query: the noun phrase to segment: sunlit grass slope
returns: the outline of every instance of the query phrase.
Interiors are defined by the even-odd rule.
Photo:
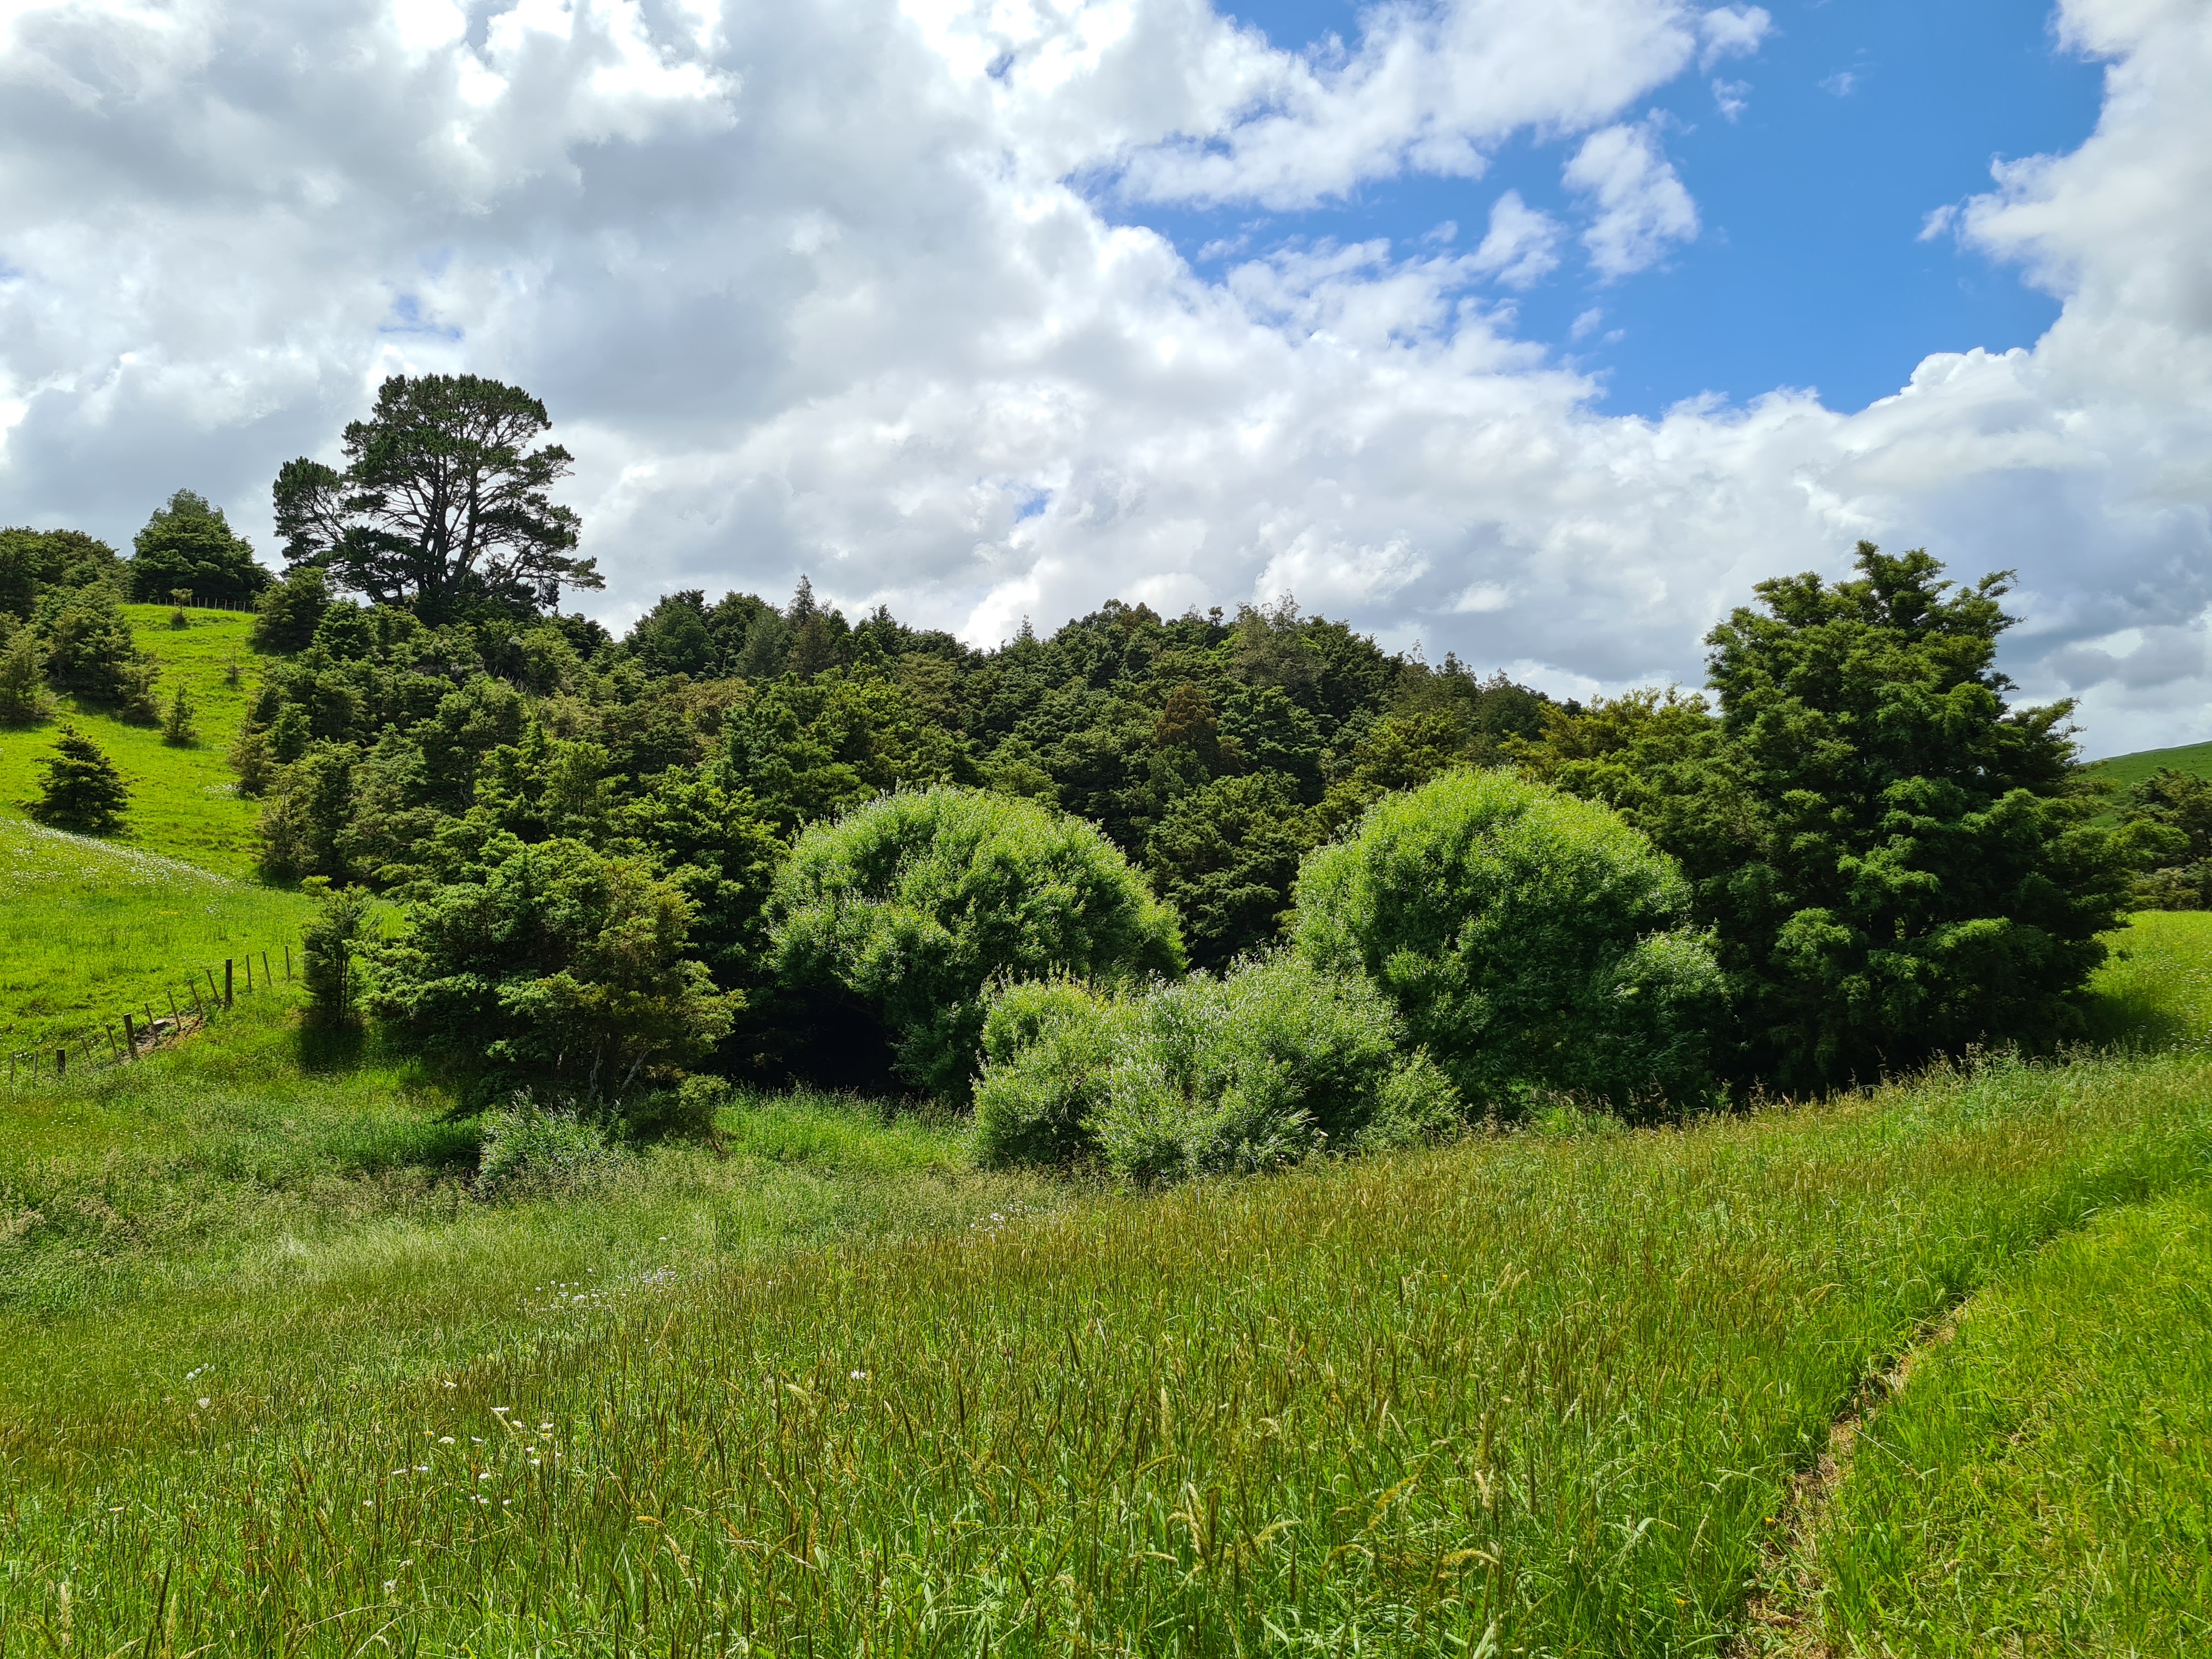
[[[208,970],[220,978],[222,960],[254,952],[257,984],[262,975],[258,953],[266,951],[281,981],[285,946],[295,944],[310,905],[303,896],[222,876],[125,843],[65,834],[18,818],[0,818],[0,1048],[8,1052],[50,1048],[149,1005],[166,1019],[173,988],[185,1009],[185,980],[197,976],[203,998],[209,994]]]
[[[131,790],[131,802],[121,843],[181,859],[217,872],[246,877],[252,869],[259,803],[237,797],[226,757],[253,691],[255,661],[248,642],[252,619],[241,614],[188,611],[188,628],[170,628],[171,606],[123,606],[138,644],[159,659],[163,672],[156,690],[165,708],[173,687],[183,684],[198,708],[198,742],[187,749],[167,744],[158,727],[128,724],[71,697],[59,698],[59,717],[27,731],[0,731],[0,817],[20,818],[44,775],[36,763],[49,753],[64,720],[86,733],[109,756]],[[227,684],[227,670],[234,662],[240,667],[240,686]]]
[[[610,1285],[651,1271],[690,1279],[709,1262],[859,1236],[902,1235],[1054,1202],[1059,1190],[1036,1178],[969,1170],[963,1131],[830,1097],[747,1096],[726,1113],[720,1146],[642,1149],[590,1189],[495,1206],[469,1198],[477,1126],[452,1117],[449,1097],[400,1064],[305,1042],[281,993],[244,1001],[180,1048],[40,1089],[0,1091],[0,1415],[168,1389],[166,1354],[185,1348],[234,1377],[275,1362],[300,1370],[379,1372],[459,1354],[529,1318],[522,1306],[550,1276]]]
[[[2096,762],[2088,769],[2092,775],[2124,788],[2130,787],[2163,768],[2212,778],[2212,741],[2198,744],[2135,752]]]
[[[2200,1187],[2163,1201],[2119,1210],[2055,1243],[2026,1271],[1966,1304],[1954,1341],[1931,1348],[1903,1394],[1877,1412],[1858,1438],[1816,1556],[1824,1585],[1820,1627],[1837,1652],[1941,1656],[2212,1653],[2212,1188]]]
[[[2094,1214],[2197,1182],[2212,1148],[2212,1061],[2197,1045],[2114,1059],[1941,1073],[1841,1104],[1633,1134],[1484,1139],[1430,1153],[1157,1195],[1057,1195],[960,1172],[957,1135],[811,1102],[728,1113],[734,1153],[659,1152],[574,1198],[493,1207],[465,1197],[432,1098],[301,1070],[240,1020],[210,1047],[21,1109],[22,1123],[77,1117],[17,1162],[3,1222],[21,1336],[0,1362],[0,1604],[13,1630],[58,1632],[64,1596],[76,1645],[350,1654],[369,1640],[425,1653],[1469,1651],[1621,1654],[1711,1651],[1737,1620],[1789,1484],[1858,1384],[1957,1302]],[[2130,1019],[2160,1012],[2145,981]]]

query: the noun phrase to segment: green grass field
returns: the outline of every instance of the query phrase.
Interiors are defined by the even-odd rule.
[[[173,1054],[9,1101],[0,1188],[0,1294],[16,1332],[0,1361],[0,1615],[33,1646],[292,1653],[963,1652],[1483,1651],[1594,1654],[1712,1652],[1739,1625],[1790,1489],[1853,1392],[1958,1304],[2097,1217],[2191,1188],[2212,1157],[2212,1060],[2202,1046],[2194,990],[2160,1007],[2159,961],[2202,963],[2212,948],[2198,916],[2146,929],[2114,1004],[2144,1052],[1938,1074],[1832,1106],[1718,1120],[1683,1131],[1481,1138],[1437,1152],[1146,1197],[968,1170],[960,1132],[827,1099],[746,1100],[724,1115],[728,1149],[657,1147],[582,1192],[496,1206],[468,1196],[469,1136],[434,1089],[373,1055],[318,1071],[272,997]]]
[[[19,818],[0,818],[0,862],[7,899],[0,908],[0,1051],[23,1055],[67,1043],[85,1061],[108,1053],[106,1037],[94,1036],[89,1054],[83,1050],[87,1035],[119,1024],[122,1012],[168,1018],[172,998],[190,1014],[194,983],[202,1000],[211,996],[226,958],[236,959],[235,987],[246,986],[245,959],[251,954],[257,988],[264,975],[259,955],[265,952],[282,987],[288,948],[295,948],[310,906],[303,896],[214,874],[134,846],[58,832]]]
[[[2201,776],[2212,777],[2212,741],[2170,748],[2138,751],[2096,762],[2087,769],[2090,774],[2126,789],[2142,781],[2163,767]]]
[[[2212,1188],[2200,1186],[2159,1202],[2115,1210],[2053,1243],[2023,1271],[1966,1304],[1954,1340],[1932,1349],[1902,1394],[1878,1413],[1857,1439],[1816,1560],[1823,1592],[1815,1620],[1832,1650],[1847,1654],[2178,1654],[2212,1651]]]
[[[123,607],[137,642],[162,665],[157,691],[165,708],[173,687],[182,684],[196,705],[199,740],[189,749],[167,744],[158,727],[127,724],[68,696],[60,698],[57,718],[32,730],[0,732],[0,818],[21,819],[43,775],[36,763],[52,750],[54,738],[64,720],[93,738],[114,763],[131,792],[131,806],[118,842],[184,860],[216,873],[243,877],[252,874],[259,804],[236,796],[226,753],[246,713],[254,683],[255,658],[248,642],[252,619],[241,614],[192,611],[184,630],[169,627],[172,607],[134,605]],[[227,684],[227,670],[234,662],[240,670],[239,687]]]

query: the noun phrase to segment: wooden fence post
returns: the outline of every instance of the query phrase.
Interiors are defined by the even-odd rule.
[[[273,975],[270,972],[268,954],[264,949],[260,952],[264,970],[264,986],[273,984]]]
[[[165,986],[165,992],[172,1011],[173,1036],[181,1036],[181,1015],[173,995],[173,990]]]
[[[134,1060],[137,1057],[136,1032],[132,1016],[125,1011],[122,1015],[125,1034],[125,1051],[127,1058]]]
[[[204,968],[204,973],[207,978],[210,987],[210,998],[211,1001],[217,996],[217,993],[211,969]]]
[[[67,1051],[65,1047],[57,1048],[57,1079],[65,1077],[67,1060]]]
[[[249,951],[245,959],[246,966],[246,988],[249,994],[254,989],[252,969],[252,953]]]
[[[285,977],[288,982],[292,980],[294,975],[291,953],[288,941],[283,947],[286,963],[286,973]]]
[[[223,981],[222,999],[223,1006],[227,1010],[234,1006],[234,958],[226,958]]]

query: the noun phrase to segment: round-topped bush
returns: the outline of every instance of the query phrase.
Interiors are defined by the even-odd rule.
[[[887,795],[804,833],[778,877],[770,910],[781,982],[799,995],[831,993],[859,1000],[882,1021],[902,1075],[943,1100],[966,1103],[982,1029],[987,988],[994,983],[1073,976],[1108,984],[1181,974],[1185,960],[1174,913],[1153,899],[1142,878],[1094,825],[1027,799],[947,786]]]
[[[1689,925],[1690,888],[1674,862],[1611,810],[1504,772],[1462,770],[1379,801],[1347,839],[1309,855],[1297,884],[1297,948],[1324,971],[1366,975],[1404,1014],[1409,1039],[1426,1048],[1475,1107],[1513,1112],[1541,1093],[1581,1094],[1640,1116],[1701,1104],[1712,1091],[1706,1042],[1722,1004],[1722,977],[1705,936]]]

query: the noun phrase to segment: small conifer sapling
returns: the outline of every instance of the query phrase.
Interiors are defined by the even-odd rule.
[[[162,720],[162,733],[165,743],[179,747],[191,746],[196,741],[198,734],[193,720],[195,708],[185,687],[180,684],[174,688],[170,703]]]
[[[93,742],[71,727],[64,726],[53,754],[40,763],[46,773],[37,799],[27,805],[31,816],[47,825],[88,833],[106,833],[119,828],[128,800],[128,789],[110,761]]]

